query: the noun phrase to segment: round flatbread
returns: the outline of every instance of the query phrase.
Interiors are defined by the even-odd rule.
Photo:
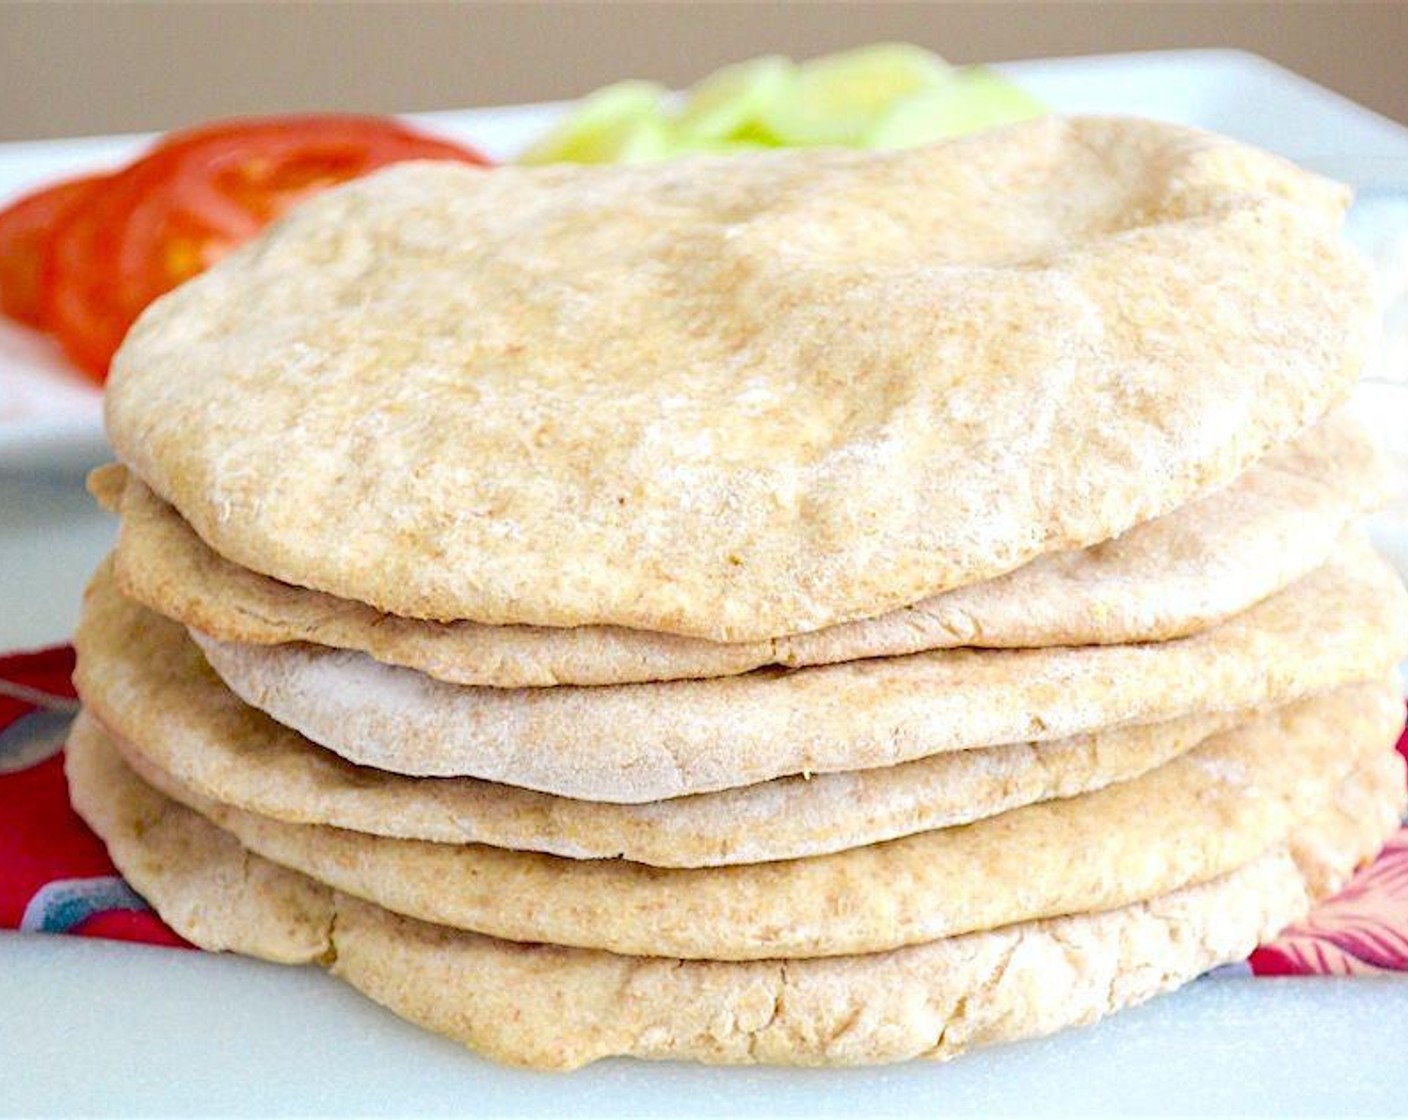
[[[1155,724],[1104,730],[1042,744],[1017,744],[945,754],[885,768],[774,780],[769,783],[636,806],[579,801],[474,779],[410,778],[350,764],[240,701],[215,676],[182,628],[116,593],[110,581],[100,577],[90,590],[75,640],[79,655],[75,681],[87,709],[132,752],[202,796],[276,819],[442,843],[478,843],[576,858],[615,858],[665,867],[713,866],[812,856],[989,817],[1024,804],[1072,795],[1137,776],[1245,719],[1246,713],[1199,713]]]
[[[1367,275],[1337,235],[1348,192],[1235,141],[1155,121],[1047,118],[927,147],[892,152],[788,151],[630,166],[507,167],[488,172],[446,163],[404,164],[312,198],[254,242],[148,308],[117,355],[104,402],[114,450],[222,556],[249,569],[407,617],[553,626],[614,625],[728,641],[759,641],[880,614],[1012,570],[1040,554],[1101,542],[1225,484],[1347,396],[1366,354],[1374,316]]]
[[[1141,778],[1068,799],[1028,806],[983,821],[809,859],[716,868],[668,870],[613,860],[574,860],[476,845],[443,845],[277,821],[204,799],[135,753],[125,760],[147,782],[231,832],[245,848],[405,916],[521,942],[548,942],[636,955],[722,960],[825,956],[873,952],[1043,917],[1123,906],[1225,873],[1285,839],[1295,824],[1331,801],[1335,788],[1352,770],[1391,749],[1403,727],[1404,708],[1396,686],[1380,683],[1345,689],[1304,701],[1223,734]]]
[[[876,618],[768,641],[730,644],[617,627],[558,628],[434,622],[388,615],[362,604],[280,582],[229,562],[210,549],[170,505],[130,474],[116,501],[122,518],[114,572],[124,594],[221,641],[270,644],[298,641],[366,652],[382,662],[413,668],[450,683],[503,687],[612,684],[732,675],[773,663],[795,667],[964,646],[1006,648],[1128,643],[1182,637],[1238,613],[1323,564],[1346,523],[1387,496],[1383,461],[1357,424],[1337,414],[1288,446],[1276,449],[1226,488],[1094,547],[1045,555],[1002,577],[956,589]],[[102,484],[111,496],[116,478]]]
[[[1378,851],[1404,807],[1403,766],[1395,755],[1384,755],[1340,787],[1333,804],[1297,828],[1291,842],[1216,880],[1107,912],[1047,919],[872,955],[790,961],[710,962],[634,958],[589,950],[515,944],[401,918],[245,852],[234,838],[142,783],[104,743],[95,725],[81,717],[72,734],[67,767],[75,806],[108,846],[117,867],[180,933],[205,948],[230,949],[270,959],[328,962],[336,974],[401,1015],[506,1063],[566,1070],[612,1054],[735,1063],[855,1065],[922,1057],[944,1059],[975,1046],[1042,1034],[1097,1018],[1185,982],[1216,964],[1240,958],[1341,885],[1356,865]]]
[[[1408,596],[1395,573],[1358,538],[1350,538],[1322,568],[1240,615],[1193,636],[1159,644],[1008,651],[951,650],[785,671],[766,670],[725,678],[616,686],[509,690],[451,685],[359,654],[306,645],[250,646],[195,636],[212,666],[236,695],[355,763],[420,776],[470,776],[585,800],[642,802],[747,785],[790,774],[867,769],[960,749],[1027,741],[1045,741],[1128,723],[1146,723],[1201,711],[1230,711],[1271,704],[1384,672],[1408,650]]]

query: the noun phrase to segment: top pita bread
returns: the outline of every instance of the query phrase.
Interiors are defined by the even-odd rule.
[[[1372,315],[1366,276],[1337,238],[1345,192],[1265,154],[1194,130],[1138,120],[1050,118],[926,148],[888,153],[801,151],[632,167],[505,168],[488,173],[447,164],[403,165],[313,199],[259,240],[149,308],[117,357],[105,403],[115,450],[223,556],[250,569],[408,617],[559,626],[610,624],[731,641],[760,640],[870,616],[1003,573],[1042,553],[1102,541],[1229,481],[1272,446],[1292,438],[1348,392],[1364,356]]]
[[[1051,553],[992,581],[961,587],[881,616],[788,637],[748,643],[725,643],[616,627],[489,626],[467,621],[444,623],[386,615],[364,604],[283,583],[231,563],[208,548],[172,508],[120,467],[90,483],[121,511],[122,525],[113,571],[124,594],[219,640],[260,644],[298,641],[359,651],[451,683],[504,687],[609,684],[725,676],[772,664],[805,666],[968,645],[993,648],[1124,643],[1168,639],[1196,631],[1247,608],[1322,564],[1346,521],[1387,496],[1384,463],[1359,426],[1336,415],[1260,461],[1230,486],[1091,548]]]

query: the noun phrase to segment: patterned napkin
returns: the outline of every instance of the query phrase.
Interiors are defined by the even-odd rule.
[[[70,809],[61,756],[68,725],[78,707],[72,685],[73,650],[67,646],[0,658],[0,929],[72,934],[183,947],[190,946],[162,922],[117,873],[102,843]],[[1398,831],[1376,862],[1361,871],[1339,895],[1323,903],[1304,921],[1255,951],[1247,962],[1216,970],[1212,975],[1363,974],[1408,970],[1408,825]],[[1397,746],[1408,756],[1407,732]]]

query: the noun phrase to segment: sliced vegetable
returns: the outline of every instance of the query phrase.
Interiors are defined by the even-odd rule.
[[[864,138],[865,147],[896,148],[916,146],[959,135],[1040,116],[1048,111],[1045,105],[996,72],[980,67],[961,70],[947,82],[912,93],[894,103],[880,115]]]
[[[778,55],[768,55],[719,69],[692,87],[675,123],[682,146],[740,139],[755,144],[764,130],[763,122],[778,100],[786,94],[794,69],[789,59]]]
[[[29,326],[42,329],[46,324],[47,291],[50,253],[55,226],[72,206],[87,196],[102,176],[91,176],[58,183],[22,197],[0,213],[0,313]]]
[[[726,154],[763,147],[851,146],[865,148],[910,146],[1028,117],[1046,111],[1041,104],[996,73],[979,68],[955,70],[935,54],[913,45],[888,43],[821,57],[797,66],[781,55],[767,55],[719,69],[690,88],[677,110],[660,85],[638,81],[619,82],[587,97],[555,128],[520,155],[520,162],[635,162],[697,153]]]
[[[786,146],[859,145],[880,115],[892,102],[922,90],[937,88],[951,79],[951,67],[935,54],[913,45],[891,43],[825,56],[807,62],[798,68],[783,95],[774,101],[762,119],[768,130]]]
[[[644,81],[627,81],[605,87],[586,97],[568,117],[520,156],[520,162],[531,164],[559,162],[590,163],[626,163],[664,157],[672,153],[671,137],[662,110],[663,87]]]

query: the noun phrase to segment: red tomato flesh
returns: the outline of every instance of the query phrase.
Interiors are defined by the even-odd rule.
[[[46,326],[45,312],[48,263],[54,229],[65,213],[81,199],[87,197],[103,176],[91,176],[55,184],[24,196],[0,212],[0,314],[40,330]]]

